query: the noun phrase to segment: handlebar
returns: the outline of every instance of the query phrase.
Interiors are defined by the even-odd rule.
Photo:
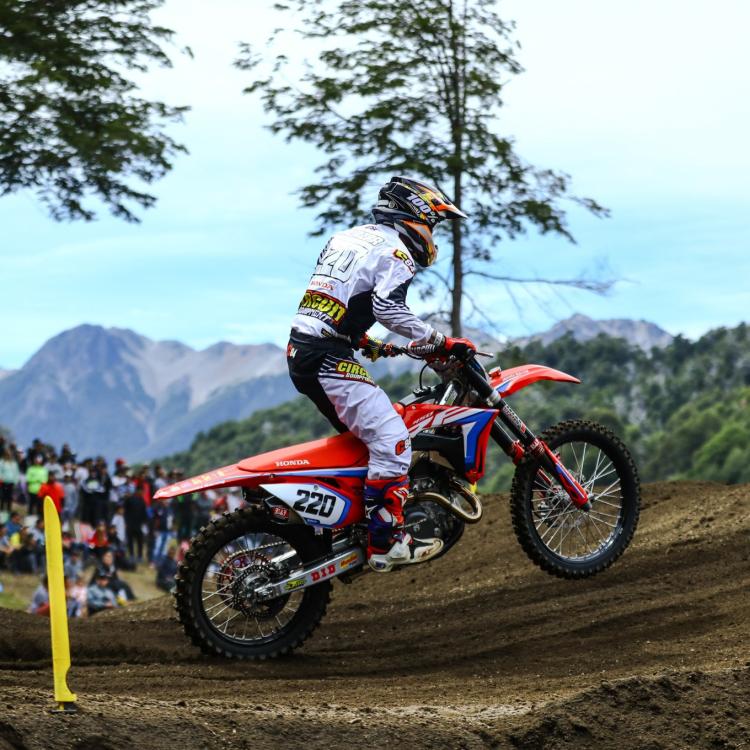
[[[500,397],[486,378],[483,368],[477,363],[473,364],[476,356],[493,357],[494,353],[468,350],[466,356],[460,359],[464,365],[463,370],[472,387],[485,402],[493,406],[500,402]],[[423,347],[432,350],[421,354],[411,348],[391,345],[391,356],[399,356],[404,355],[416,359],[426,360],[431,357],[440,356],[436,348],[430,345]]]
[[[391,354],[388,356],[408,356],[414,359],[426,359],[426,358],[434,355],[438,355],[438,350],[432,349],[432,345],[425,345],[426,347],[430,347],[432,351],[420,354],[412,349],[395,345],[391,345]],[[489,358],[493,358],[496,354],[492,352],[487,352],[479,350],[475,350],[473,353],[474,356],[479,356]]]

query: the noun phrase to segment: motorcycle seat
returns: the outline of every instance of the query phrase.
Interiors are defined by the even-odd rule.
[[[335,468],[348,469],[367,467],[369,456],[367,447],[349,431],[335,436],[306,442],[285,448],[278,449],[245,459],[237,464],[240,470],[257,473],[274,473],[320,469],[331,469]]]

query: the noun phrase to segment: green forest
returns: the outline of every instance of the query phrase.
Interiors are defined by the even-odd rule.
[[[528,362],[548,365],[580,377],[582,384],[538,383],[508,398],[523,419],[537,432],[565,418],[589,418],[607,425],[621,435],[635,455],[642,478],[647,481],[683,478],[735,483],[750,482],[750,340],[745,323],[735,328],[713,330],[694,342],[678,336],[668,347],[647,353],[621,339],[601,335],[587,342],[578,342],[569,335],[550,344],[531,343],[523,348],[512,346],[499,353],[494,364],[507,368]],[[163,459],[162,463],[183,467],[188,473],[196,473],[269,450],[333,433],[309,400],[301,398],[274,408],[257,412],[246,420],[225,422],[196,437],[189,450]],[[493,446],[486,475],[479,486],[484,492],[508,488],[514,466]],[[405,396],[416,384],[415,374],[380,381],[393,399]]]

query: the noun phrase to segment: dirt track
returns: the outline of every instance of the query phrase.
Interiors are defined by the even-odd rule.
[[[386,577],[367,576],[349,587],[337,583],[327,617],[313,638],[295,656],[271,663],[239,664],[202,658],[184,639],[166,598],[73,624],[74,667],[69,682],[80,698],[78,716],[48,715],[51,682],[47,622],[21,613],[0,610],[0,750],[28,748],[307,748],[398,746],[449,748],[750,748],[750,488],[697,483],[672,483],[647,486],[641,523],[632,546],[609,572],[587,582],[568,582],[551,578],[530,564],[513,538],[504,496],[488,497],[486,520],[469,530],[457,549],[440,561]]]

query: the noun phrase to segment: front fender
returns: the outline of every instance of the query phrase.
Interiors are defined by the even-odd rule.
[[[548,380],[574,383],[578,384],[582,381],[577,378],[561,371],[546,366],[534,364],[527,364],[505,370],[494,368],[489,373],[491,383],[500,396],[506,397],[519,390],[540,380]]]

